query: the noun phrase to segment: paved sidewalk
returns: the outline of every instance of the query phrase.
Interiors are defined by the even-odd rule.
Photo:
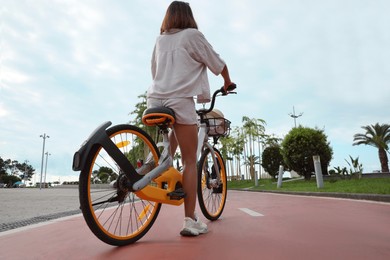
[[[49,220],[71,215],[80,213],[79,205],[78,190],[77,188],[48,188],[44,189],[34,188],[17,188],[7,189],[0,189],[0,232]]]

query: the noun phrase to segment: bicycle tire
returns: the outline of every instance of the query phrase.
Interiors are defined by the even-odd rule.
[[[87,157],[87,163],[85,169],[80,173],[79,182],[79,193],[80,207],[85,220],[90,229],[101,241],[114,246],[122,246],[134,243],[147,233],[154,223],[159,213],[161,207],[161,203],[144,200],[137,197],[135,193],[117,188],[124,175],[120,173],[119,167],[100,145],[95,145]],[[135,159],[135,153],[142,157],[142,154],[152,154],[151,158],[157,166],[160,153],[152,139],[146,132],[135,126],[122,124],[124,125],[117,125],[107,129],[107,133],[110,138],[127,157],[131,161]],[[110,169],[119,176],[116,183],[117,187],[109,187],[109,185],[98,185],[92,184],[97,181],[96,177],[106,175],[101,171],[108,171]],[[122,201],[111,202],[107,200],[116,196]],[[101,188],[97,189],[97,186],[104,186],[107,188]],[[158,185],[155,182],[148,185]],[[97,171],[101,173],[96,175]],[[133,165],[137,162],[133,161]]]
[[[217,220],[221,215],[224,209],[226,201],[227,195],[227,181],[225,164],[220,152],[216,148],[214,151],[216,157],[219,164],[219,168],[221,181],[220,185],[217,187],[210,187],[210,181],[216,178],[213,161],[212,157],[211,150],[207,148],[203,151],[200,159],[198,163],[198,199],[200,208],[204,216],[208,219],[212,221]]]

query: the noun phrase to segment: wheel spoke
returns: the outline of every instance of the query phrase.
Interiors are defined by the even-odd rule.
[[[134,242],[143,237],[153,224],[160,210],[161,204],[154,202],[139,199],[134,193],[128,190],[125,184],[128,180],[121,171],[113,158],[101,147],[96,146],[87,160],[89,171],[80,173],[80,203],[85,220],[93,233],[100,239],[108,244],[117,245],[125,245]],[[157,166],[160,153],[150,137],[140,129],[134,126],[128,125],[120,125],[108,129],[107,133],[115,145],[129,160],[135,167],[137,164],[137,160],[146,160],[148,154],[152,154],[151,159]],[[115,184],[111,186],[107,183],[111,182],[113,177],[116,177]]]
[[[218,150],[215,151],[216,158],[217,157],[219,173],[217,174],[214,166],[214,162],[213,157],[211,151],[207,149],[203,153],[200,160],[199,165],[198,171],[199,185],[198,192],[199,204],[201,209],[203,213],[207,218],[211,220],[215,220],[219,218],[223,211],[226,200],[226,174],[223,160]],[[220,183],[217,182],[219,176],[220,180]]]

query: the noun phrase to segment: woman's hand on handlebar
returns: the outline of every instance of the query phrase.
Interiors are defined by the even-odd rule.
[[[225,82],[225,84],[221,89],[221,91],[223,95],[227,95],[227,94],[235,89],[237,88],[235,87],[237,87],[235,83],[231,82],[227,84]]]
[[[226,86],[223,86],[219,89],[218,89],[214,92],[211,100],[211,104],[209,108],[205,108],[198,110],[197,111],[198,114],[203,114],[203,115],[208,113],[211,112],[214,107],[215,101],[216,98],[219,93],[222,93],[222,96],[228,95],[230,93],[237,93],[235,92],[231,92],[236,88],[236,84],[231,82]]]
[[[223,76],[224,81],[224,85],[221,89],[221,91],[223,95],[227,95],[230,92],[236,88],[236,84],[233,83],[230,79],[229,71],[228,70],[227,65],[225,65],[221,73],[222,78]]]

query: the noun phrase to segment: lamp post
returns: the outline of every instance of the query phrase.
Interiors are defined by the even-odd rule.
[[[46,188],[46,178],[47,168],[48,160],[48,156],[51,155],[49,152],[44,153],[46,154],[45,170],[44,180],[45,186]]]
[[[43,170],[44,156],[45,146],[45,142],[46,138],[49,138],[49,136],[45,133],[42,135],[39,136],[43,138],[43,144],[42,155],[41,168],[40,183],[40,189],[42,188],[42,184]]]
[[[294,125],[296,129],[296,119],[304,114],[302,113],[301,113],[298,115],[295,114],[295,109],[293,105],[293,113],[291,114],[292,113],[288,114],[293,118],[294,118]]]

